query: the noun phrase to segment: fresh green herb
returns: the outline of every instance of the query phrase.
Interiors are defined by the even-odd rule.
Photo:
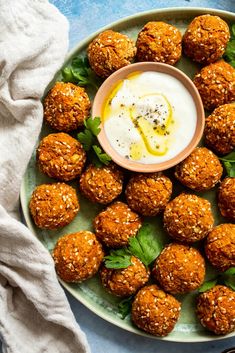
[[[198,289],[200,293],[202,293],[214,287],[217,283],[217,278],[215,279],[204,282],[200,288]]]
[[[232,66],[235,67],[235,24],[233,24],[231,28],[231,37],[227,45],[225,52],[223,56],[226,61]]]
[[[105,256],[105,266],[108,268],[116,269],[120,269],[125,268],[131,265],[131,255],[127,248],[121,248],[123,249],[112,250],[108,256]]]
[[[88,157],[91,163],[95,165],[96,167],[100,168],[103,164],[108,165],[111,160],[111,159],[98,145],[97,137],[100,132],[100,125],[101,121],[99,117],[95,117],[93,118],[91,117],[84,121],[85,128],[83,132],[78,133],[77,137],[79,141],[80,142],[81,142],[84,148],[88,153]]]
[[[145,265],[146,266],[150,265],[157,256],[158,256],[162,249],[162,244],[160,244],[159,240],[154,234],[149,224],[144,224],[140,229],[136,237],[133,237],[129,239],[129,249],[132,254],[140,259]]]
[[[144,224],[140,229],[136,237],[130,237],[128,246],[129,247],[111,251],[110,255],[105,257],[105,266],[109,268],[124,268],[128,267],[131,263],[131,255],[133,255],[140,259],[145,265],[146,267],[152,263],[154,259],[158,256],[162,249],[162,245],[158,239],[154,234],[149,224]]]
[[[71,82],[79,85],[80,86],[85,86],[89,85],[94,87],[97,91],[98,87],[97,83],[99,79],[97,78],[95,74],[91,69],[87,57],[84,58],[80,57],[76,57],[72,59],[71,63],[62,70],[62,75],[64,83],[65,82]]]
[[[201,293],[206,291],[212,288],[217,284],[223,284],[229,287],[234,290],[235,290],[235,267],[232,267],[227,270],[223,272],[219,273],[217,277],[208,281],[204,282],[202,286],[199,288],[199,292]]]
[[[124,319],[125,319],[126,316],[130,314],[133,300],[133,296],[130,296],[130,297],[123,299],[118,305],[118,310],[121,315],[121,318]]]
[[[220,158],[222,161],[225,167],[227,173],[229,177],[235,177],[235,151],[232,152],[225,156]]]

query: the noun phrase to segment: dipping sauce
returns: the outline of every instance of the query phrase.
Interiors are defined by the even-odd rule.
[[[108,140],[113,149],[123,157],[144,164],[153,164],[166,161],[178,155],[191,141],[195,133],[197,116],[196,107],[192,97],[182,83],[174,77],[164,73],[150,71],[145,72],[137,72],[128,76],[123,80],[119,81],[111,91],[104,104],[101,118],[104,125],[104,130]]]

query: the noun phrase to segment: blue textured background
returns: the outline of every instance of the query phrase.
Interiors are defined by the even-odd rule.
[[[211,0],[207,1],[199,0],[119,0],[101,0],[97,1],[89,0],[51,0],[68,19],[70,23],[70,49],[81,40],[104,25],[137,12],[166,7],[174,7],[181,6],[188,7],[192,6],[199,7],[208,7],[226,10],[233,12],[235,11],[235,1],[231,0],[216,1]],[[139,353],[167,353],[172,350],[175,353],[214,353],[221,352],[225,349],[235,345],[235,339],[224,340],[206,343],[194,344],[179,344],[154,340],[141,337],[118,328],[113,325],[106,322],[95,315],[78,302],[68,294],[67,295],[75,316],[81,327],[87,335],[89,343],[91,347],[92,353],[130,353],[134,352]]]

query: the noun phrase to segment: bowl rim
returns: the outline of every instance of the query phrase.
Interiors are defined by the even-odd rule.
[[[191,140],[187,146],[180,152],[172,158],[162,162],[149,164],[142,163],[128,159],[122,156],[112,147],[104,130],[104,125],[101,118],[101,130],[98,136],[98,141],[103,149],[112,159],[116,164],[128,170],[135,172],[141,172],[146,173],[164,171],[176,165],[189,156],[189,155],[199,143],[203,134],[205,123],[205,114],[203,104],[199,92],[191,79],[183,72],[174,66],[163,63],[153,62],[138,62],[126,66],[116,71],[105,80],[99,88],[94,98],[92,109],[92,117],[98,116],[101,117],[103,104],[117,82],[126,78],[130,74],[137,72],[144,72],[151,71],[165,73],[172,76],[182,83],[190,94],[194,102],[197,114],[195,131]]]

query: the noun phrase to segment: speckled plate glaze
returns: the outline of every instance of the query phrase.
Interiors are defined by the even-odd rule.
[[[168,341],[181,342],[200,342],[226,338],[234,336],[235,332],[226,336],[215,336],[206,331],[198,322],[194,313],[196,293],[177,297],[182,303],[181,316],[172,333],[166,337],[162,338],[155,337],[144,333],[133,326],[129,316],[124,320],[121,319],[117,309],[117,305],[120,300],[104,291],[99,281],[97,276],[81,284],[67,284],[61,281],[64,287],[78,300],[96,314],[106,320],[126,330],[137,334]],[[81,210],[72,223],[58,231],[40,230],[34,226],[28,210],[28,203],[33,190],[38,185],[47,182],[55,182],[55,181],[41,174],[36,165],[36,156],[34,151],[23,180],[21,191],[21,203],[26,223],[31,230],[42,242],[49,251],[53,250],[54,245],[58,238],[65,234],[84,229],[92,230],[92,221],[96,214],[101,210],[101,206],[92,204],[79,195]],[[229,23],[235,22],[235,14],[223,11],[211,9],[193,8],[168,8],[137,14],[113,23],[99,31],[106,29],[111,29],[125,33],[135,40],[138,32],[148,21],[162,20],[177,26],[183,34],[188,24],[195,16],[208,13],[219,16]],[[88,44],[98,33],[98,31],[80,43],[70,52],[66,60],[65,65],[77,54],[84,55]],[[175,65],[192,78],[198,67],[188,59],[184,57]],[[199,194],[206,198],[212,203],[216,224],[224,222],[218,211],[216,201],[216,189],[209,192]],[[161,217],[155,217],[147,220],[152,224],[156,231],[156,236],[160,237],[163,243],[169,242],[169,238],[163,230],[162,225]],[[175,195],[182,191],[182,187],[173,179]],[[49,128],[43,127],[40,138],[52,132]],[[51,87],[55,81],[61,79],[58,73],[50,85]],[[208,265],[207,272],[210,278],[213,271]],[[95,92],[90,91],[89,94],[92,99]],[[77,188],[77,181],[70,184]]]

